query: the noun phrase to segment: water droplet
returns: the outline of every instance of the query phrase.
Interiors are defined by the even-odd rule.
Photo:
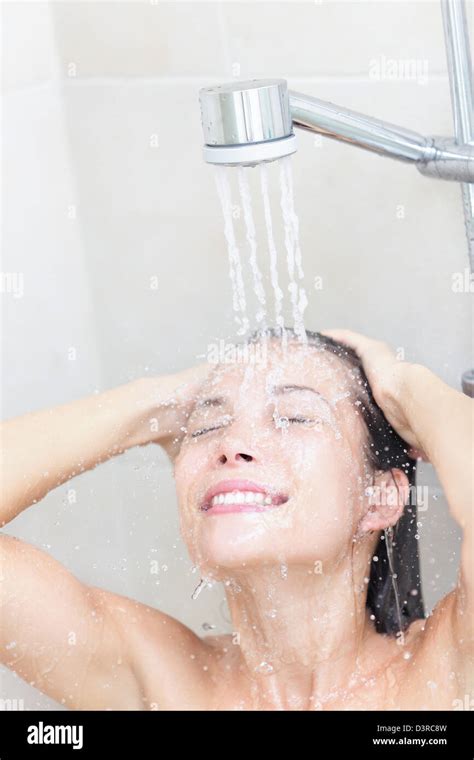
[[[265,661],[263,661],[253,670],[256,672],[264,674],[268,674],[273,672],[273,666]]]
[[[198,599],[197,598],[203,589],[207,584],[205,580],[201,579],[199,583],[195,589],[191,597],[192,599],[193,600]]]

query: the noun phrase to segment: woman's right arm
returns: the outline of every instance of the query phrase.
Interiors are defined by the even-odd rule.
[[[1,443],[0,474],[0,527],[6,524],[27,507],[39,501],[51,490],[77,475],[136,445],[142,445],[154,441],[170,451],[180,434],[180,427],[185,423],[187,406],[191,403],[194,391],[208,371],[206,364],[184,372],[159,378],[144,378],[102,393],[49,409],[25,415],[2,423],[0,431]]]
[[[171,664],[173,657],[180,658],[182,650],[195,645],[195,635],[177,620],[118,595],[84,584],[47,553],[10,535],[0,534],[0,661],[46,694],[74,709],[139,709],[146,707],[137,673],[136,649],[141,619],[144,631],[153,622],[153,640],[156,644],[158,656]],[[39,501],[56,486],[133,446],[152,442],[160,443],[171,456],[179,442],[181,432],[195,395],[208,370],[205,365],[176,375],[139,380],[95,396],[5,422],[1,429],[1,494],[0,525],[4,525],[29,506]]]

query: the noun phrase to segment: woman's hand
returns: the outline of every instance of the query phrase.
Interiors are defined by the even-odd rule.
[[[200,386],[211,370],[211,365],[203,364],[173,375],[136,380],[116,388],[63,405],[18,417],[3,423],[1,427],[2,461],[0,489],[2,496],[0,507],[0,526],[8,522],[28,506],[41,500],[49,491],[81,473],[91,469],[134,446],[155,442],[161,444],[172,459],[179,449],[184,427]]]
[[[211,365],[206,362],[172,375],[161,376],[157,378],[146,378],[142,380],[141,400],[146,411],[133,434],[133,445],[145,445],[151,443],[157,443],[165,450],[171,459],[175,457],[179,450],[185,431],[187,420],[192,410],[199,391],[211,371]]]
[[[321,330],[321,333],[354,349],[361,361],[375,400],[384,413],[386,418],[399,435],[411,446],[409,453],[414,458],[420,457],[427,460],[427,455],[425,454],[407,415],[406,391],[409,384],[423,382],[422,375],[425,368],[416,364],[412,364],[398,360],[390,347],[384,342],[372,339],[358,333],[343,329]]]

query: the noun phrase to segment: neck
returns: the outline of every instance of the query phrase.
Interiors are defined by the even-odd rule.
[[[381,638],[375,631],[366,608],[367,583],[363,579],[369,574],[366,554],[357,561],[355,555],[342,562],[329,573],[319,573],[307,565],[258,566],[232,575],[231,582],[225,586],[233,627],[234,642],[239,645],[243,672],[251,681],[253,690],[262,699],[284,709],[291,708],[292,704],[310,706],[332,693],[348,688],[352,680],[361,669],[368,639],[375,641]]]

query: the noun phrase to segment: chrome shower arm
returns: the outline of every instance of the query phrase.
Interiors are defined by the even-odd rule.
[[[425,137],[413,131],[392,124],[295,91],[289,91],[290,108],[293,124],[301,128],[343,141],[370,151],[399,160],[415,164],[421,173],[430,176],[455,181],[474,182],[474,145],[458,145],[453,138]]]
[[[442,0],[441,4],[445,38],[447,61],[450,85],[455,137],[457,143],[474,145],[472,66],[468,35],[468,28],[465,3],[457,0]],[[470,265],[471,272],[474,273],[474,184],[462,183],[462,195]]]
[[[344,141],[377,153],[410,162],[421,160],[427,156],[431,158],[434,154],[430,149],[430,143],[426,138],[414,132],[328,102],[290,90],[289,93],[290,107],[293,123],[297,126],[335,139]]]

